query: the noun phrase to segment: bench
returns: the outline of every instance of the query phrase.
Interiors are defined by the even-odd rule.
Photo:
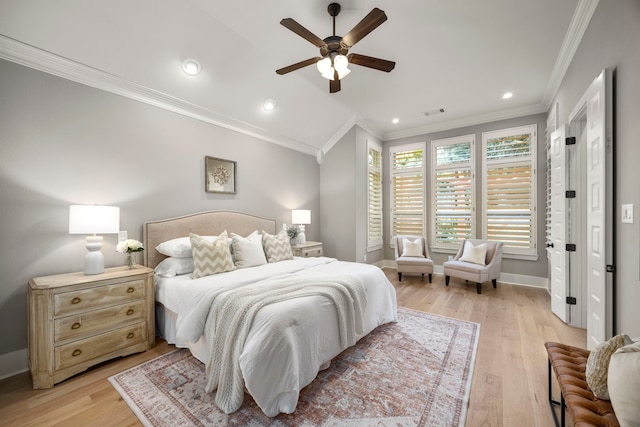
[[[586,366],[589,354],[588,350],[559,343],[547,342],[545,346],[548,354],[548,383],[549,403],[556,426],[565,426],[565,408],[569,411],[575,426],[620,426],[610,401],[597,399],[587,385],[585,374]],[[561,398],[560,403],[552,398],[552,368],[554,372],[561,391]],[[561,419],[560,424],[554,408],[560,405]]]

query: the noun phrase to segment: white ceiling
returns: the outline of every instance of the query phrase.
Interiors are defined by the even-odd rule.
[[[385,11],[389,19],[349,51],[395,61],[396,67],[390,74],[351,64],[351,74],[342,80],[342,91],[329,95],[329,84],[312,65],[280,77],[274,70],[319,55],[315,46],[278,24],[282,18],[291,17],[321,38],[332,34],[332,21],[326,10],[330,1],[273,0],[269,1],[243,0],[2,0],[0,7],[0,35],[4,36],[4,58],[16,59],[18,48],[6,49],[7,41],[36,48],[39,53],[65,58],[85,75],[99,73],[147,94],[179,104],[181,109],[214,122],[310,153],[319,151],[354,123],[359,123],[384,140],[491,120],[545,111],[564,72],[562,64],[581,35],[577,23],[588,0],[342,0],[342,11],[336,20],[336,33],[343,36],[375,6]],[[194,57],[202,64],[202,72],[196,77],[185,76],[180,67],[182,59]],[[262,102],[273,98],[278,104],[273,112],[264,112]],[[444,108],[446,113],[426,118],[424,112]],[[500,98],[508,90],[515,94],[509,101]]]

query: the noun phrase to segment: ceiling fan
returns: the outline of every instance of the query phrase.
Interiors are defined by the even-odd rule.
[[[279,23],[319,48],[321,57],[314,57],[277,70],[276,74],[283,75],[315,63],[322,76],[330,80],[330,93],[338,92],[341,88],[340,81],[351,71],[347,68],[350,63],[382,71],[389,72],[395,68],[395,62],[353,53],[347,54],[350,48],[388,19],[386,15],[380,8],[375,8],[366,16],[348,33],[344,37],[336,36],[335,19],[342,7],[337,3],[331,3],[328,7],[328,14],[333,17],[333,35],[325,38],[321,39],[291,18],[282,19]]]

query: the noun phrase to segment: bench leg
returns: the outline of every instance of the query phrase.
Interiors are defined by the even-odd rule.
[[[564,397],[561,392],[561,402],[554,400],[552,396],[552,366],[550,360],[548,362],[548,397],[550,409],[553,417],[555,426],[558,427],[565,427],[565,406]],[[561,416],[561,423],[559,423],[555,408],[556,404],[560,406]]]

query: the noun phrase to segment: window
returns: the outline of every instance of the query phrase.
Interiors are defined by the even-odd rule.
[[[424,235],[425,199],[425,191],[424,178],[425,172],[424,151],[425,143],[419,143],[394,147],[390,148],[391,201],[391,213],[390,238],[393,243],[393,236],[406,234],[411,235]]]
[[[523,255],[524,260],[537,256],[536,245],[536,156],[537,132],[536,125],[520,127],[483,133],[483,190],[484,194],[483,213],[483,238],[504,241],[504,254]]]
[[[381,249],[383,242],[383,232],[382,228],[383,220],[382,189],[382,148],[373,142],[367,140],[368,154],[368,224],[367,235],[368,237],[367,250],[372,250]]]
[[[448,249],[458,249],[463,239],[474,237],[474,214],[475,210],[474,201],[474,152],[475,134],[432,141],[432,185],[433,191],[431,208],[431,239],[433,248]]]

